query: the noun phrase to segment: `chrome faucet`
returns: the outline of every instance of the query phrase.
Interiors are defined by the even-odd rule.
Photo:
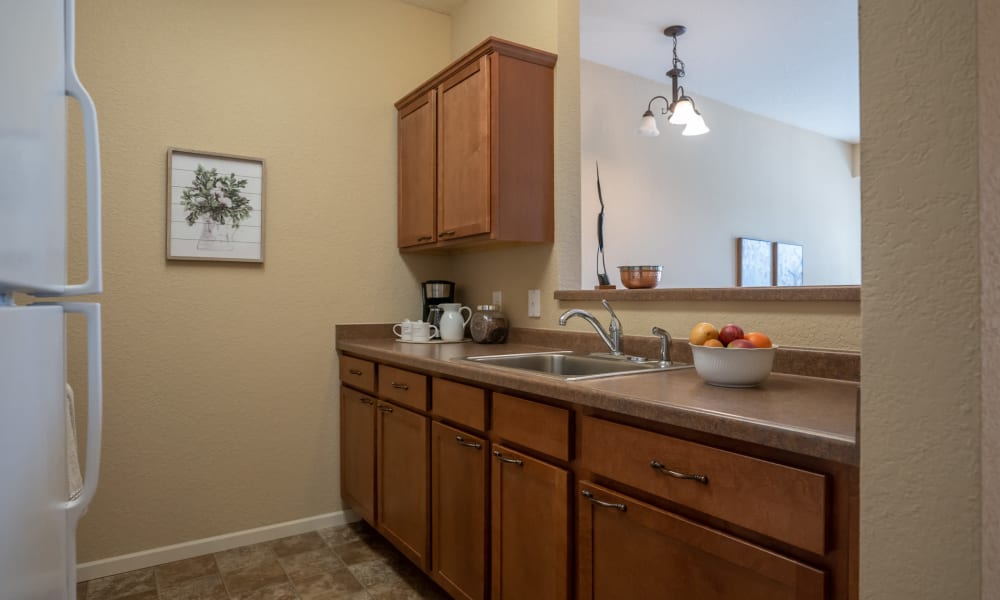
[[[564,327],[570,318],[575,317],[580,317],[589,323],[597,332],[605,344],[609,347],[611,354],[618,356],[624,355],[621,349],[622,325],[607,300],[602,300],[602,304],[608,311],[611,317],[608,332],[606,333],[596,318],[588,311],[581,309],[570,309],[563,313],[559,318],[559,324]]]

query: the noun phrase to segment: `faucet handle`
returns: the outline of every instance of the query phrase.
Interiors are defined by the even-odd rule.
[[[660,362],[665,363],[669,362],[669,354],[672,343],[672,335],[664,329],[654,326],[651,333],[661,338],[660,353]]]
[[[621,323],[616,314],[612,308],[610,304],[606,299],[602,299],[602,304],[606,310],[610,313],[611,318],[611,322],[608,329],[614,328],[621,329]]]

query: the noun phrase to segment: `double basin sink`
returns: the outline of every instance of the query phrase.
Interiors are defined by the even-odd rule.
[[[551,351],[547,352],[484,356],[472,356],[459,359],[484,365],[514,369],[557,377],[566,381],[572,381],[691,368],[691,364],[668,361],[664,363],[659,361],[630,356],[616,356],[608,354],[586,354],[567,351]]]

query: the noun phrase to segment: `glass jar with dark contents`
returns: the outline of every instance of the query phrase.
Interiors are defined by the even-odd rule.
[[[477,343],[504,343],[508,333],[508,320],[495,305],[478,305],[476,311],[471,317],[469,326],[472,340]]]

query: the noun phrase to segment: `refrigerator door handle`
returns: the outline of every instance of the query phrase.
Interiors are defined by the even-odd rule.
[[[58,291],[38,291],[34,295],[41,297],[98,294],[102,292],[101,219],[101,176],[98,126],[96,110],[93,100],[82,84],[76,71],[75,60],[75,0],[64,0],[65,12],[65,81],[66,95],[77,100],[81,108],[84,135],[86,170],[88,267],[88,278],[83,284],[65,285]]]
[[[88,424],[86,446],[86,458],[82,493],[75,499],[68,502],[66,508],[73,523],[79,519],[94,496],[98,484],[101,448],[103,393],[102,372],[101,324],[100,304],[68,302],[55,304],[63,308],[65,312],[82,314],[87,318]]]

